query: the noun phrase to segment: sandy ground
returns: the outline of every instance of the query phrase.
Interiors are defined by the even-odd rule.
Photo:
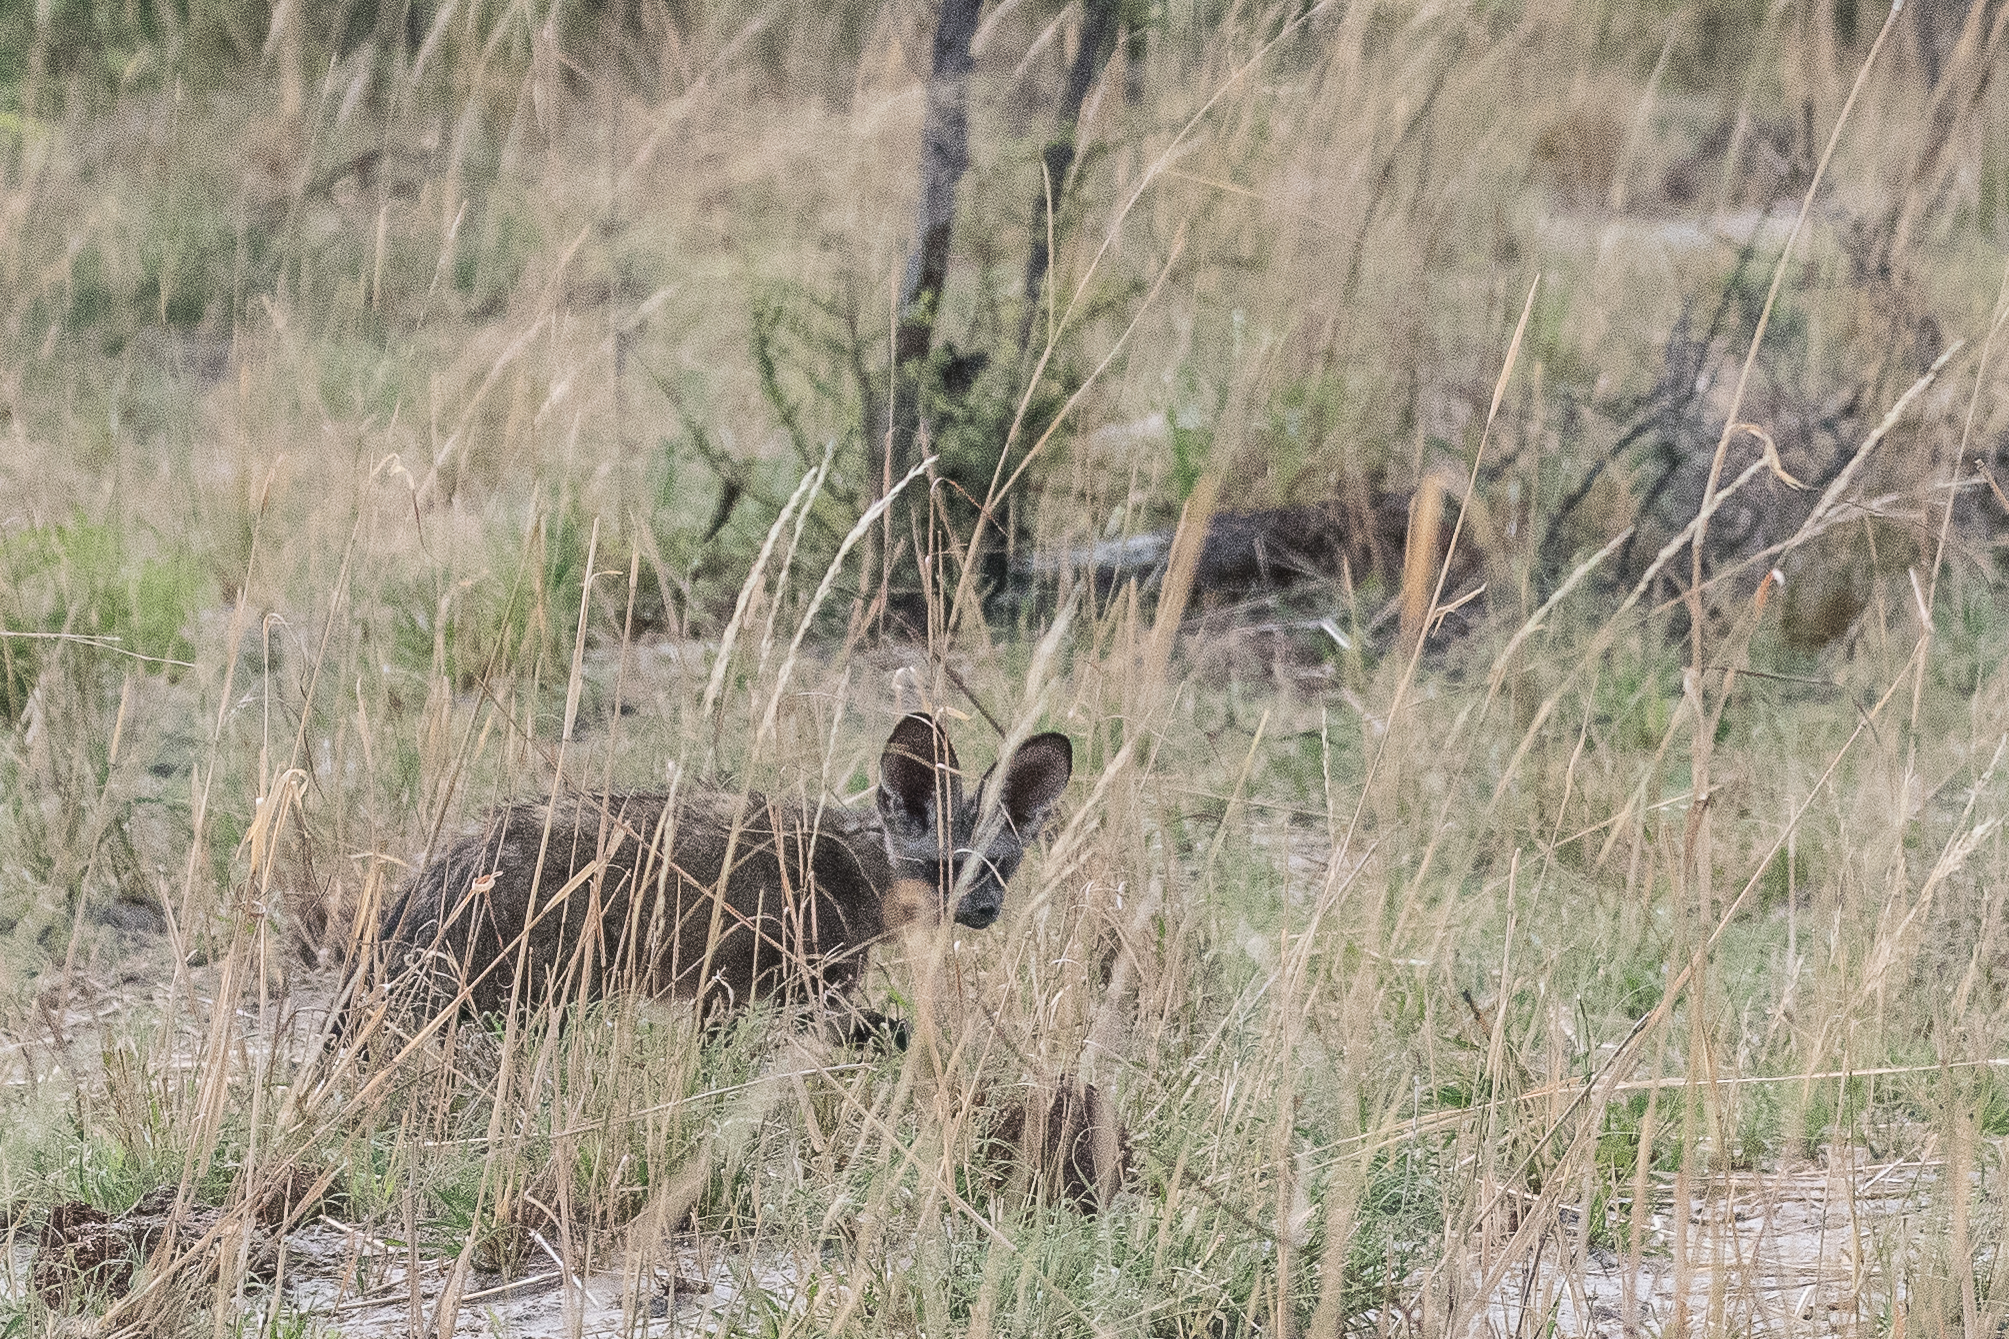
[[[471,1336],[648,1336],[720,1332],[745,1305],[749,1289],[780,1297],[793,1290],[793,1280],[778,1274],[763,1278],[718,1257],[707,1266],[695,1247],[673,1253],[675,1270],[599,1270],[586,1275],[561,1269],[549,1258],[522,1279],[506,1281],[474,1275],[462,1292],[454,1334]],[[414,1274],[402,1251],[352,1228],[325,1220],[293,1235],[288,1244],[290,1281],[280,1285],[287,1308],[322,1325],[322,1334],[353,1336],[403,1336],[431,1329],[454,1262],[421,1258]],[[371,1285],[361,1290],[355,1285],[367,1276]]]
[[[1858,1162],[1853,1165],[1768,1174],[1741,1174],[1714,1183],[1713,1193],[1692,1203],[1685,1231],[1677,1233],[1671,1186],[1658,1185],[1650,1225],[1651,1244],[1635,1260],[1597,1249],[1578,1259],[1545,1259],[1511,1277],[1493,1297],[1486,1319],[1490,1333],[1501,1336],[1545,1333],[1612,1336],[1675,1333],[1823,1336],[1883,1332],[1889,1287],[1883,1268],[1906,1248],[1907,1224],[1929,1211],[1939,1169],[1928,1164]]]
[[[1669,1202],[1652,1214],[1653,1245],[1636,1262],[1599,1250],[1577,1259],[1547,1257],[1510,1275],[1497,1291],[1478,1329],[1492,1335],[1624,1336],[1673,1333],[1823,1336],[1881,1332],[1883,1253],[1901,1245],[1905,1220],[1928,1209],[1935,1169],[1914,1164],[1861,1165],[1737,1179],[1729,1190],[1694,1204],[1685,1236],[1689,1267],[1681,1270],[1670,1250],[1676,1227]],[[656,1335],[737,1332],[754,1314],[796,1313],[813,1304],[806,1282],[822,1275],[783,1258],[758,1259],[725,1245],[702,1251],[694,1243],[666,1253],[674,1269],[604,1267],[584,1276],[560,1270],[554,1260],[514,1283],[476,1278],[465,1293],[454,1333],[467,1336]],[[431,1322],[452,1262],[422,1259],[414,1277],[401,1252],[351,1228],[323,1220],[290,1238],[285,1304],[332,1335],[407,1336],[415,1313]],[[1398,1333],[1415,1325],[1416,1316],[1389,1317]],[[1686,1316],[1677,1316],[1676,1298],[1687,1296]]]

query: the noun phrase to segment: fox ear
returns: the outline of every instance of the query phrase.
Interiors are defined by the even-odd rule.
[[[1004,769],[999,796],[1003,809],[1021,840],[1030,840],[1044,826],[1072,777],[1072,747],[1068,737],[1058,733],[1041,733],[1022,742]]]
[[[961,788],[956,755],[943,728],[932,716],[916,713],[903,717],[890,736],[881,757],[878,804],[884,818],[909,832],[926,832],[936,827],[944,802],[952,810],[960,800]]]

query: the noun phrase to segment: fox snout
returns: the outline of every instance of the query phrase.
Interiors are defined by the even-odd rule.
[[[954,919],[957,924],[975,929],[986,929],[997,920],[1001,911],[1000,901],[993,899],[979,899],[972,895],[964,897],[958,906]]]

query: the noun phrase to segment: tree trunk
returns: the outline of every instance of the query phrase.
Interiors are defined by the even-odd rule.
[[[1145,93],[1144,80],[1148,38],[1146,29],[1126,25],[1119,38],[1125,52],[1124,83],[1124,95],[1126,104],[1132,107],[1143,106]]]
[[[915,241],[901,288],[895,343],[894,405],[887,455],[887,479],[894,482],[911,467],[919,420],[917,365],[929,355],[948,264],[958,185],[968,165],[967,89],[973,64],[971,46],[983,0],[942,0],[927,90],[920,163],[921,193]]]
[[[1043,152],[1044,173],[1034,202],[1032,238],[1024,286],[1024,300],[1018,343],[1021,362],[1028,351],[1051,261],[1049,238],[1054,216],[1058,214],[1066,180],[1076,158],[1076,135],[1081,108],[1107,56],[1116,26],[1119,0],[1084,0],[1084,15],[1078,48],[1061,100],[1055,133]]]
[[[1962,30],[1965,14],[1961,11],[1969,7],[1958,0],[1912,0],[1918,61],[1927,91],[1935,88]]]

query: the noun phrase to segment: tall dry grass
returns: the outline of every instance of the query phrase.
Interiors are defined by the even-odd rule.
[[[0,770],[9,1082],[0,1163],[15,1223],[7,1317],[20,1333],[71,1332],[31,1286],[27,1248],[48,1205],[81,1198],[115,1212],[168,1185],[191,1226],[120,1295],[78,1301],[100,1333],[474,1333],[525,1277],[556,1288],[550,1326],[643,1325],[673,1275],[741,1282],[711,1297],[731,1327],[791,1333],[1459,1333],[1609,1328],[1998,1332],[2009,1298],[2001,1240],[2004,641],[1989,538],[1999,530],[2006,117],[1981,31],[1941,77],[1971,92],[1941,174],[1918,180],[1934,131],[1905,28],[1844,34],[1820,5],[1710,36],[1695,15],[1519,9],[1174,8],[1131,39],[1084,112],[1085,159],[1060,208],[1047,367],[1072,406],[1049,435],[1021,397],[993,508],[1024,507],[1043,550],[1179,523],[1158,589],[1072,587],[998,615],[939,480],[923,616],[887,613],[877,460],[855,421],[905,247],[925,16],[893,5],[852,26],[640,4],[612,37],[587,13],[437,9],[408,46],[338,48],[294,8],[251,25],[222,5],[136,45],[113,80],[42,42],[0,129],[7,749]],[[887,722],[916,706],[950,713],[973,745],[1062,728],[1081,758],[1064,825],[1013,887],[1001,925],[892,944],[869,986],[914,1020],[906,1054],[836,1053],[761,1015],[706,1045],[684,1011],[626,1000],[330,1055],[321,1035],[374,911],[425,854],[488,802],[552,787],[729,785],[826,803],[860,799]],[[1487,589],[1452,625],[1454,558],[1420,542],[1194,637],[1199,537],[1211,512],[1332,495],[1355,509],[1416,490],[1440,499]],[[1007,320],[1046,91],[1064,66],[1070,14],[1021,5],[988,21],[949,328],[974,344]],[[1019,1203],[982,1142],[1001,1097],[1067,1072],[1110,1092],[1137,1145],[1133,1183],[1099,1218]],[[1690,410],[1709,429],[1693,494],[1649,495],[1630,459],[1590,475],[1676,357],[1683,311],[1732,296]],[[1790,523],[1705,563],[1706,540],[1783,474],[1814,483]],[[1781,202],[1745,148],[1784,122],[1824,173]],[[1819,412],[1850,434],[1835,470],[1780,425]],[[1903,241],[1870,272],[1857,224],[1895,208]],[[1722,122],[1731,139],[1696,170],[1688,150]]]

